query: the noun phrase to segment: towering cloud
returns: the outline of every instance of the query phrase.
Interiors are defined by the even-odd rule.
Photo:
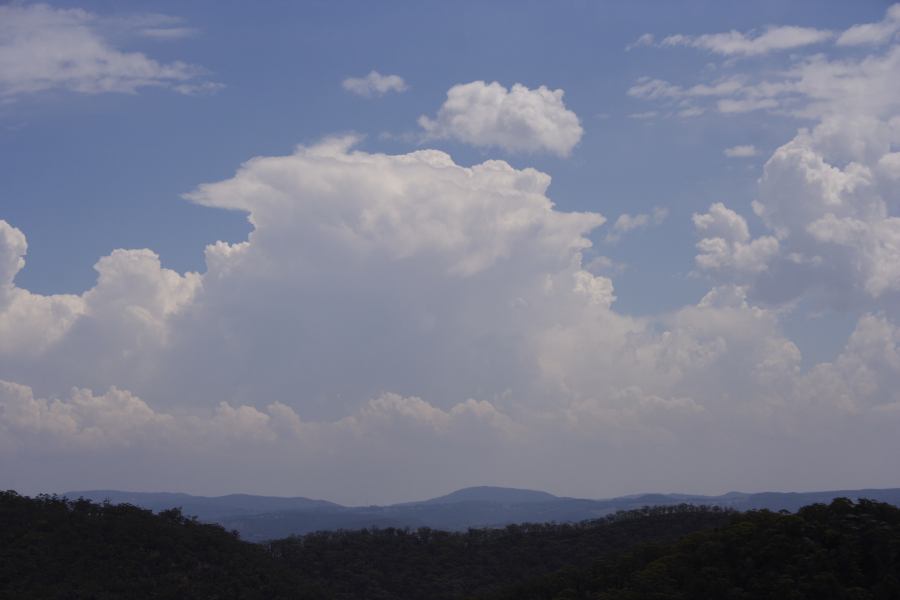
[[[662,486],[672,475],[669,457],[705,454],[709,468],[739,465],[742,475],[761,468],[764,460],[717,448],[727,438],[749,444],[766,434],[767,446],[820,449],[814,427],[863,427],[873,410],[888,420],[900,372],[890,360],[874,360],[872,347],[898,344],[878,334],[888,317],[866,316],[838,361],[801,372],[799,351],[781,332],[777,313],[748,301],[748,287],[791,236],[752,238],[745,219],[721,204],[694,218],[708,243],[698,264],[730,279],[696,304],[650,320],[618,314],[611,280],[588,272],[580,262],[591,232],[605,221],[598,213],[560,213],[546,196],[549,176],[531,169],[518,170],[499,160],[462,168],[443,152],[428,150],[393,156],[353,150],[353,138],[335,138],[281,157],[253,157],[230,179],[200,186],[187,196],[193,203],[246,212],[255,229],[245,243],[210,245],[204,274],[179,274],[164,268],[151,250],[119,250],[97,262],[98,284],[81,296],[39,296],[12,283],[26,248],[23,234],[4,222],[2,260],[8,301],[1,312],[0,463],[15,464],[13,485],[103,486],[113,476],[117,484],[226,492],[237,473],[253,489],[287,493],[309,492],[350,501],[362,485],[380,502],[505,475],[503,482],[568,488],[573,493],[598,493],[595,482],[580,488],[557,478],[551,465],[564,461],[577,469],[604,469],[604,493],[630,490],[635,475],[613,475],[614,452],[629,451],[632,468]],[[760,195],[773,228],[784,220],[766,182]],[[863,363],[872,373],[846,389],[830,384]],[[103,467],[94,480],[72,469],[75,460]],[[889,448],[892,438],[877,437],[853,452]],[[781,156],[793,152],[791,143],[772,157],[765,177],[772,179]],[[677,487],[703,486],[703,479],[680,476]],[[121,466],[130,460],[145,465],[139,476]],[[854,424],[839,423],[848,409],[860,416]],[[826,484],[808,473],[808,486]],[[413,478],[414,488],[393,485]]]

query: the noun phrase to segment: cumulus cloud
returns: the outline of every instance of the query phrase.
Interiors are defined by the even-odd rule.
[[[390,92],[394,92],[401,93],[408,90],[408,86],[402,77],[395,75],[383,75],[373,69],[369,74],[364,77],[354,78],[347,78],[343,80],[342,87],[346,90],[354,94],[365,97],[382,96]]]
[[[757,149],[752,145],[737,145],[732,147],[727,148],[723,151],[724,155],[730,158],[743,158],[757,156]]]
[[[24,234],[4,221],[0,221],[0,285],[5,290],[11,289],[15,275],[24,267],[24,259],[27,249],[27,243]]]
[[[162,16],[144,17],[142,25],[106,20],[81,9],[58,9],[42,4],[14,4],[0,7],[0,98],[10,101],[23,95],[57,89],[89,94],[109,92],[132,93],[143,87],[165,87],[186,93],[190,90],[214,91],[222,85],[200,81],[205,72],[201,67],[178,61],[163,64],[139,52],[128,52],[115,47],[106,32],[114,27],[148,37],[173,39],[187,35],[191,32],[185,27],[175,27]]]
[[[738,275],[748,273],[757,273],[766,269],[769,261],[779,252],[779,241],[771,236],[763,236],[756,239],[751,238],[746,220],[741,216],[721,203],[714,203],[706,214],[694,214],[693,221],[698,233],[704,236],[697,244],[697,249],[701,252],[696,257],[696,263],[700,269],[725,272],[729,275]]]
[[[434,119],[424,116],[418,121],[429,139],[449,138],[479,147],[499,147],[511,152],[532,152],[545,151],[567,157],[582,137],[583,131],[577,115],[564,105],[562,89],[551,90],[544,86],[532,90],[520,84],[514,84],[510,90],[496,82],[475,81],[470,83],[455,85],[447,92],[447,98]]]
[[[895,189],[898,170],[892,148],[900,139],[895,125],[872,117],[848,115],[826,119],[811,130],[801,129],[793,139],[776,150],[763,167],[753,208],[767,234],[751,239],[746,219],[720,203],[712,205],[708,213],[694,215],[694,225],[702,238],[698,243],[697,267],[721,280],[743,282],[754,300],[780,305],[806,296],[827,307],[870,309],[886,298],[885,308],[893,309],[900,283],[900,221],[895,212],[899,199]]]

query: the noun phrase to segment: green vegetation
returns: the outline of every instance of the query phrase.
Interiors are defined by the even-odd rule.
[[[900,509],[878,502],[841,500],[807,507],[794,514],[757,511],[742,513],[689,506],[650,508],[577,524],[522,525],[455,533],[424,529],[414,531],[395,529],[324,532],[257,545],[244,542],[218,525],[202,524],[172,509],[158,514],[131,506],[103,504],[44,496],[29,499],[8,491],[0,494],[0,599],[74,599],[151,598],[250,599],[254,598],[402,600],[407,599],[563,600],[822,599],[900,599]]]

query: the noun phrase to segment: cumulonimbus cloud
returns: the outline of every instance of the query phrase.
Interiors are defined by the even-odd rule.
[[[893,391],[900,382],[900,362],[875,358],[886,347],[899,356],[900,336],[888,315],[866,315],[837,360],[803,370],[799,349],[781,332],[778,310],[754,304],[756,279],[798,246],[779,226],[818,221],[812,188],[801,221],[785,214],[771,185],[792,194],[790,170],[805,165],[829,174],[822,183],[843,198],[863,172],[833,173],[793,141],[773,155],[760,192],[761,214],[777,242],[777,255],[758,259],[746,219],[721,205],[695,218],[704,239],[722,239],[725,249],[700,266],[721,279],[700,302],[657,317],[632,317],[616,311],[614,283],[581,265],[592,232],[605,221],[599,214],[560,212],[546,195],[549,176],[496,161],[463,168],[442,151],[424,150],[398,156],[354,150],[354,138],[333,138],[283,156],[252,158],[228,179],[199,186],[186,197],[200,205],[246,212],[255,229],[244,243],[209,245],[204,273],[177,273],[164,267],[151,250],[118,250],[97,262],[98,283],[83,295],[37,295],[14,285],[27,248],[24,234],[8,224],[0,225],[0,463],[10,485],[31,489],[116,485],[226,492],[236,477],[258,491],[311,494],[353,502],[364,487],[372,501],[399,500],[481,480],[535,486],[591,495],[627,492],[636,486],[709,489],[710,481],[677,469],[684,456],[703,456],[708,467],[736,475],[715,485],[737,486],[748,474],[769,472],[766,452],[777,452],[793,483],[810,487],[827,485],[827,473],[810,472],[796,448],[829,453],[818,432],[823,426],[852,435],[900,417]],[[869,435],[844,461],[896,454],[896,435]],[[833,246],[868,256],[869,246],[843,245],[813,229],[804,233],[807,252]],[[834,216],[878,224],[861,187],[845,201],[857,208]],[[604,475],[579,485],[559,478],[560,463]],[[875,460],[846,485],[877,479],[894,467]],[[892,174],[889,154],[859,145],[857,152]],[[759,435],[768,440],[763,456],[728,450],[753,444]],[[620,453],[629,452],[630,474],[617,476]],[[860,270],[858,282],[883,281]],[[822,128],[817,145],[831,144]]]

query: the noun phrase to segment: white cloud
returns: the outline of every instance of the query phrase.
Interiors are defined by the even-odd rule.
[[[9,101],[23,95],[57,89],[89,94],[109,92],[134,93],[140,88],[149,86],[175,88],[186,85],[204,85],[197,80],[205,73],[202,68],[182,62],[161,63],[138,52],[126,52],[115,47],[102,33],[102,19],[81,9],[56,9],[43,4],[22,5],[13,4],[0,7],[0,98]],[[156,27],[150,35],[176,37],[170,27]]]
[[[26,239],[20,230],[11,226],[4,221],[0,221],[0,289],[7,289],[11,288],[15,275],[24,267],[24,259],[27,249]]]
[[[629,51],[635,48],[653,46],[655,42],[655,36],[650,33],[644,33],[638,37],[635,41],[627,45],[625,48],[626,51]]]
[[[63,336],[77,317],[84,312],[84,303],[79,297],[68,295],[42,296],[33,294],[14,285],[14,277],[24,267],[27,244],[24,233],[0,219],[0,354],[16,354],[28,357],[38,354]]]
[[[836,43],[840,46],[853,46],[882,44],[890,41],[900,30],[900,4],[895,4],[887,9],[884,19],[880,22],[855,25],[849,28],[839,36]]]
[[[732,147],[727,148],[723,151],[724,155],[730,158],[743,158],[757,156],[757,151],[754,145],[737,145]]]
[[[659,46],[687,46],[701,49],[725,56],[755,56],[822,43],[832,38],[834,34],[829,31],[803,27],[789,26],[769,26],[760,33],[753,32],[743,33],[734,30],[727,32],[694,36],[678,34],[668,36],[661,40]]]
[[[801,129],[793,140],[778,148],[764,166],[753,209],[769,233],[752,240],[745,219],[718,203],[705,215],[695,215],[695,225],[703,238],[698,244],[697,266],[721,279],[744,282],[753,300],[781,305],[806,296],[827,307],[868,309],[880,305],[892,311],[900,286],[900,219],[891,212],[897,205],[893,148],[900,138],[892,123],[869,117],[847,116],[827,119],[811,130]]]
[[[543,86],[533,90],[516,83],[509,90],[497,82],[476,81],[471,83],[455,85],[447,92],[447,99],[433,119],[423,115],[418,121],[429,139],[451,138],[474,146],[499,147],[511,152],[530,152],[547,151],[562,156],[568,156],[582,137],[583,130],[575,113],[565,107],[563,100],[564,90],[551,90]]]
[[[769,98],[744,98],[740,99],[725,99],[719,100],[716,104],[718,110],[722,113],[745,113],[759,110],[776,108],[780,105],[775,99]]]
[[[689,118],[696,117],[700,116],[706,112],[705,109],[699,107],[689,106],[689,107],[682,109],[677,112],[677,116],[684,118]]]
[[[893,5],[881,23],[850,27],[840,38],[838,45],[830,45],[817,54],[795,55],[785,67],[775,70],[755,70],[743,63],[727,61],[714,71],[716,79],[686,86],[658,78],[640,77],[628,91],[629,96],[650,101],[670,109],[668,116],[683,116],[682,112],[714,109],[723,114],[738,115],[754,111],[761,111],[816,120],[837,116],[858,115],[888,119],[895,115],[900,106],[900,46],[891,42],[900,23],[900,5]],[[866,54],[848,54],[843,47],[850,45],[876,46],[880,44],[886,47],[872,49]],[[676,36],[668,38],[670,44],[696,44],[705,37]],[[740,42],[742,34],[729,34],[724,38],[713,38],[720,41],[732,38]],[[767,38],[765,34],[754,39],[754,43]]]
[[[650,100],[661,99],[678,99],[729,96],[743,89],[747,81],[741,77],[728,76],[715,81],[709,84],[698,84],[688,88],[684,88],[659,79],[653,79],[646,77],[639,78],[635,85],[630,88],[627,92],[629,96]]]
[[[139,13],[126,15],[108,16],[91,15],[91,23],[102,36],[108,36],[112,38],[134,35],[158,41],[170,41],[188,38],[200,34],[197,29],[187,26],[183,18],[170,15],[155,13]]]
[[[750,273],[756,273],[766,270],[769,261],[778,253],[779,245],[778,240],[771,236],[763,236],[752,240],[746,220],[735,212],[721,203],[714,203],[706,214],[694,214],[693,221],[698,233],[704,236],[696,245],[700,252],[695,259],[698,266],[705,270],[726,272],[729,276]]]
[[[139,34],[144,37],[160,40],[173,40],[191,37],[197,34],[197,29],[186,27],[145,27],[140,30]]]
[[[1,427],[9,430],[9,434],[18,437],[21,433],[44,435],[53,443],[64,447],[72,445],[105,446],[129,445],[138,441],[141,436],[165,434],[164,428],[174,424],[173,416],[157,414],[144,402],[128,392],[112,388],[105,394],[96,397],[89,389],[73,389],[68,400],[35,398],[30,387],[0,380],[0,412],[3,416]]]
[[[616,242],[625,234],[632,231],[662,224],[667,218],[669,213],[668,209],[661,207],[655,207],[651,213],[640,213],[632,215],[626,213],[619,215],[613,224],[612,229],[606,236],[606,242]]]
[[[613,280],[591,273],[581,262],[591,233],[605,221],[598,213],[561,213],[546,195],[549,176],[496,161],[462,168],[443,152],[426,150],[395,156],[355,151],[352,138],[330,139],[283,156],[252,158],[229,179],[200,186],[187,197],[203,206],[244,211],[255,229],[244,243],[209,245],[206,272],[178,274],[164,267],[150,250],[119,250],[97,261],[98,284],[80,296],[40,296],[14,285],[26,246],[25,236],[5,223],[0,228],[0,281],[11,300],[0,309],[0,325],[20,333],[0,333],[0,464],[9,485],[31,490],[105,486],[179,489],[209,493],[232,492],[235,479],[254,492],[316,495],[347,502],[403,500],[481,481],[544,488],[577,495],[608,495],[650,488],[707,490],[740,485],[830,487],[834,474],[808,469],[809,452],[866,464],[840,485],[878,482],[894,473],[894,466],[869,461],[871,456],[895,456],[897,416],[891,411],[900,379],[893,357],[899,339],[888,315],[863,319],[839,358],[804,372],[798,348],[780,332],[780,311],[755,304],[756,280],[795,245],[792,211],[805,207],[795,230],[821,248],[859,244],[851,225],[818,238],[804,228],[823,216],[809,185],[821,185],[849,207],[833,215],[874,224],[879,208],[868,198],[858,166],[829,171],[799,147],[838,148],[843,127],[821,128],[774,154],[760,190],[763,220],[774,234],[752,238],[746,219],[720,204],[694,218],[702,237],[724,246],[703,250],[697,266],[728,283],[713,288],[700,302],[651,318],[617,313]],[[653,213],[619,218],[612,228],[627,232],[662,219]],[[821,428],[861,442],[834,457]],[[557,465],[608,472],[603,482],[570,479]],[[882,163],[875,140],[849,146],[855,154]],[[678,466],[693,457],[706,467],[686,472]],[[857,394],[848,422],[846,395]],[[796,207],[778,201],[800,192]],[[880,422],[888,433],[872,435],[871,424]],[[844,395],[831,381],[854,385]],[[800,163],[813,171],[789,174]],[[627,453],[629,469],[616,468]],[[878,345],[890,351],[876,361]]]
[[[350,92],[364,97],[381,96],[393,91],[394,92],[401,93],[408,90],[408,86],[402,77],[395,75],[383,75],[374,70],[364,77],[358,78],[348,78],[342,81],[342,85],[344,89]]]

